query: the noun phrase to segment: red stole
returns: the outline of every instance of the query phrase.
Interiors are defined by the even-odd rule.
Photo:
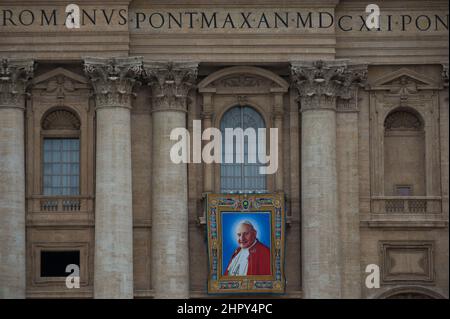
[[[266,246],[258,241],[249,249],[248,266],[247,275],[271,275],[271,263],[270,249]],[[228,274],[228,269],[234,257],[240,252],[241,248],[239,246],[234,252],[227,266],[225,273],[226,277]]]

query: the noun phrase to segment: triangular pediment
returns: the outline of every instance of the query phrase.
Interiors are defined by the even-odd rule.
[[[258,89],[264,89],[265,91],[276,92],[287,92],[289,88],[289,84],[286,81],[276,74],[261,68],[246,66],[236,66],[225,68],[211,74],[200,82],[198,86],[200,92],[215,92],[219,89],[229,90],[235,92],[238,90],[245,92],[245,90]]]
[[[57,88],[60,87],[68,91],[73,91],[77,89],[89,88],[88,81],[85,77],[80,75],[61,67],[59,67],[50,71],[38,76],[33,79],[33,87],[39,89],[45,89],[48,91],[52,91]]]
[[[385,75],[377,79],[370,84],[371,90],[394,90],[400,87],[406,87],[413,88],[417,90],[425,90],[438,89],[439,87],[437,83],[432,79],[422,74],[410,69],[406,68],[402,68],[400,69]]]

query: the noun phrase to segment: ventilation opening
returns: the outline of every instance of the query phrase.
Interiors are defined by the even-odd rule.
[[[71,273],[66,273],[66,267],[71,264],[76,264],[79,268],[80,264],[80,251],[41,251],[41,277],[66,277]]]

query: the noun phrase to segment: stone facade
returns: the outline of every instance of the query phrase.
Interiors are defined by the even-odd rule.
[[[30,6],[25,2],[2,0],[0,8],[0,298],[206,298],[207,262],[204,202],[206,193],[220,193],[221,165],[214,163],[173,164],[169,159],[171,129],[186,128],[193,134],[193,120],[202,120],[202,128],[219,128],[223,114],[233,106],[250,106],[260,113],[267,127],[279,128],[279,170],[266,178],[267,191],[285,193],[287,214],[285,260],[286,298],[448,298],[449,129],[448,86],[448,3],[444,1],[381,1],[380,30],[370,30],[364,22],[366,2],[357,0],[283,1],[283,7],[276,1],[175,1],[120,1],[112,2],[80,0],[81,28],[72,30],[64,25],[65,3],[51,0]],[[78,195],[49,195],[45,193],[44,139],[80,139]],[[42,272],[42,252],[79,251],[80,289],[67,289],[63,277],[47,277]],[[370,288],[366,283],[368,265],[380,266],[380,288]]]

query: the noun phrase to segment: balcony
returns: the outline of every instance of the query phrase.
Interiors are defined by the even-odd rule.
[[[421,196],[381,196],[379,197],[372,197],[372,212],[376,214],[437,214],[441,213],[441,197]]]
[[[431,227],[429,228],[446,227],[448,224],[448,218],[442,212],[442,199],[438,196],[377,196],[371,198],[371,213],[367,216],[362,217],[361,225],[371,227],[385,227],[418,228]]]
[[[27,225],[48,225],[66,223],[71,224],[82,225],[93,224],[94,200],[92,196],[53,196],[33,195],[27,199]]]

